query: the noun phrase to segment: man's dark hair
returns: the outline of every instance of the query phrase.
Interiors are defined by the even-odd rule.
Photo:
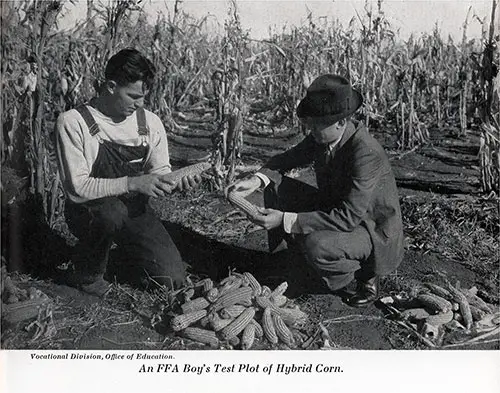
[[[123,49],[111,57],[108,62],[105,69],[105,78],[108,80],[112,80],[120,85],[124,85],[136,82],[140,80],[148,87],[152,85],[155,72],[156,72],[155,68],[151,61],[149,60],[138,51],[134,49]]]

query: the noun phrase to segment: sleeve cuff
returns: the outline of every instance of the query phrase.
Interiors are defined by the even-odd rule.
[[[262,181],[263,185],[264,186],[260,188],[266,188],[270,183],[270,179],[265,175],[262,173],[258,172],[254,174]]]
[[[285,232],[289,234],[294,233],[300,233],[300,229],[298,225],[297,218],[298,217],[297,213],[285,212],[283,216],[283,227]]]

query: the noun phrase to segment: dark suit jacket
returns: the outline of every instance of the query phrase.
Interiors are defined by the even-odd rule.
[[[376,275],[386,275],[395,270],[402,260],[403,254],[403,233],[402,220],[396,183],[387,157],[382,147],[368,132],[364,125],[355,126],[352,122],[348,122],[346,130],[334,152],[325,160],[325,148],[315,142],[311,135],[289,150],[272,158],[260,171],[271,179],[276,184],[280,183],[284,172],[294,168],[314,163],[320,198],[321,210],[310,212],[298,212],[298,223],[304,234],[308,234],[314,231],[325,230],[350,232],[359,225],[365,226],[370,235],[373,246],[371,259]]]

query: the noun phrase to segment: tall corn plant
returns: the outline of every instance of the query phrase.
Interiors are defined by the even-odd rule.
[[[488,34],[484,41],[484,47],[482,56],[481,73],[481,83],[483,90],[483,97],[481,111],[481,119],[482,123],[481,128],[480,151],[481,173],[482,187],[485,192],[494,192],[498,193],[500,189],[500,90],[498,72],[498,68],[500,64],[498,51],[499,39],[495,32],[496,28],[495,19],[498,4],[497,0],[492,0],[492,8]]]
[[[53,172],[52,164],[54,158],[50,132],[44,121],[44,107],[46,99],[46,88],[47,82],[43,76],[45,50],[49,39],[50,30],[55,26],[57,18],[62,9],[63,1],[34,1],[31,5],[34,16],[30,22],[30,32],[31,50],[37,61],[39,72],[37,76],[36,90],[33,96],[31,126],[29,130],[29,142],[27,146],[26,156],[30,169],[30,190],[41,203],[46,220],[51,224],[55,219],[57,209],[60,184],[59,175],[51,176]]]
[[[240,158],[241,149],[243,144],[243,122],[247,109],[245,98],[245,78],[244,61],[248,43],[248,34],[242,30],[236,2],[231,0],[228,18],[225,23],[225,33],[222,42],[222,63],[211,75],[217,102],[216,113],[216,129],[213,136],[213,151],[214,171],[216,175],[215,180],[218,187],[231,183],[235,175],[235,169],[237,162]]]

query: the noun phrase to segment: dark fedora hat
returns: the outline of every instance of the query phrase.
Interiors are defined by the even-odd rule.
[[[302,99],[297,108],[297,115],[299,118],[314,117],[322,117],[327,116],[331,117],[331,122],[334,123],[349,116],[359,109],[363,103],[362,95],[357,91],[352,88],[350,82],[346,79],[340,76],[331,74],[328,74],[317,77],[311,84],[307,90],[306,96]]]

